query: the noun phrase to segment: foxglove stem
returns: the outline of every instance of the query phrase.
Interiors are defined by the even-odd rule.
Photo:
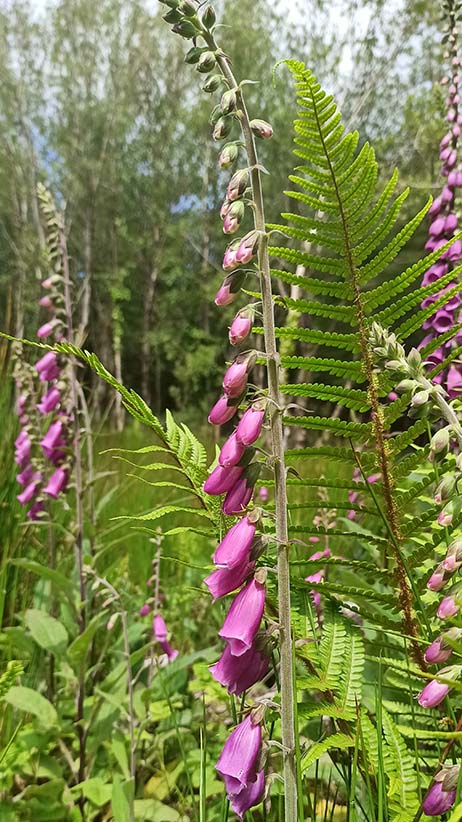
[[[84,571],[83,528],[83,483],[82,460],[78,412],[79,405],[78,392],[78,383],[75,371],[74,360],[70,361],[70,385],[72,406],[74,413],[74,448],[75,470],[76,500],[76,533],[75,552],[79,581],[80,606],[79,611],[79,635],[83,634],[87,626],[87,592],[86,579]],[[64,297],[68,343],[74,344],[72,309],[71,285],[66,237],[62,221],[59,217],[59,249],[63,275]],[[84,781],[86,777],[86,752],[87,732],[84,725],[85,673],[83,666],[79,670],[78,681],[76,715],[76,724],[79,742],[79,769],[78,776],[79,782]],[[81,806],[82,811],[84,799],[82,797]]]
[[[237,106],[241,113],[240,120],[250,172],[254,209],[254,226],[259,235],[258,253],[265,349],[267,357],[268,395],[271,401],[268,405],[268,414],[272,440],[274,463],[276,534],[278,549],[278,591],[280,638],[281,711],[282,743],[284,767],[285,822],[293,822],[297,817],[297,784],[295,760],[295,729],[292,644],[290,609],[290,574],[288,537],[286,476],[282,416],[280,412],[281,402],[279,387],[279,357],[276,344],[273,301],[261,177],[253,132],[243,96],[231,69],[229,60],[218,47],[212,34],[204,29],[202,35],[210,49],[216,54],[217,63],[230,88],[236,90]]]

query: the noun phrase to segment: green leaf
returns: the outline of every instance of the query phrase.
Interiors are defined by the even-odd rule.
[[[94,636],[100,625],[103,618],[103,614],[96,614],[91,620],[84,631],[76,637],[76,639],[68,646],[68,658],[75,667],[79,667],[84,661]]]
[[[322,755],[331,750],[342,750],[355,746],[355,740],[346,734],[337,733],[329,736],[320,742],[315,743],[302,757],[301,762],[301,767],[303,773],[322,756]]]
[[[32,560],[22,557],[9,560],[11,564],[35,574],[40,577],[49,581],[59,590],[63,592],[70,598],[75,597],[75,586],[73,582],[63,574],[57,571]]]
[[[44,727],[48,728],[57,724],[58,718],[56,710],[46,697],[31,688],[23,686],[12,686],[4,696],[4,700],[15,708],[26,713],[34,715]]]
[[[155,799],[145,799],[141,800],[135,800],[134,804],[135,816],[136,822],[181,822],[180,814],[174,808],[170,807]]]
[[[95,777],[86,780],[78,784],[75,789],[80,789],[83,795],[98,807],[105,805],[110,801],[112,794],[112,785],[106,783],[99,777]]]
[[[112,810],[114,818],[114,822],[130,822],[130,800],[133,790],[133,786],[130,781],[122,782],[121,778],[116,774],[114,776],[112,788]]]
[[[39,646],[46,650],[59,654],[65,651],[68,640],[68,634],[66,629],[62,623],[42,610],[34,609],[28,609],[25,614],[25,622],[32,636]]]

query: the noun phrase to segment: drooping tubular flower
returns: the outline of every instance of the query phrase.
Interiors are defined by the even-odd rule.
[[[437,706],[442,702],[449,692],[451,687],[448,683],[444,683],[434,679],[427,683],[418,696],[418,701],[421,706],[427,708],[432,708]],[[452,666],[447,668],[442,669],[438,672],[438,676],[447,680],[454,680],[459,677],[462,669],[461,666]]]
[[[259,571],[255,575],[236,596],[231,605],[219,634],[224,639],[228,642],[232,654],[239,657],[251,648],[262,618],[265,602],[265,593],[264,574]]]
[[[240,656],[233,655],[229,645],[226,645],[221,657],[216,664],[209,668],[214,678],[226,688],[229,694],[240,695],[265,676],[268,670],[269,662],[269,657],[256,648],[254,643],[245,653]]]
[[[164,653],[167,655],[168,661],[173,661],[178,655],[178,650],[174,650],[167,640],[167,626],[161,614],[157,613],[154,617],[152,626],[155,639],[157,640]]]
[[[257,780],[257,770],[262,741],[262,730],[260,722],[251,713],[238,725],[234,729],[226,741],[217,764],[216,769],[224,781],[228,796],[237,796]]]
[[[455,765],[449,768],[444,768],[437,773],[431,786],[422,804],[422,810],[428,816],[439,816],[452,808],[455,801],[459,776],[460,765]]]

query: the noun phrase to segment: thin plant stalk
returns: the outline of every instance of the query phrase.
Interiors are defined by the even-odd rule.
[[[297,818],[297,780],[295,752],[294,698],[290,594],[290,579],[286,476],[281,401],[279,386],[279,356],[276,343],[273,300],[261,176],[255,142],[244,98],[232,71],[229,60],[219,48],[212,34],[204,29],[203,36],[207,44],[216,56],[217,63],[230,88],[235,90],[243,138],[249,164],[253,197],[255,229],[260,233],[258,256],[264,335],[267,369],[273,466],[275,485],[275,502],[276,536],[278,547],[278,589],[280,638],[281,718],[285,796],[285,821],[292,822]]]
[[[69,366],[71,400],[74,413],[74,443],[76,510],[76,525],[75,554],[79,583],[79,592],[80,604],[78,616],[79,635],[83,635],[87,625],[87,616],[86,612],[87,598],[86,578],[84,570],[83,529],[84,525],[83,508],[83,478],[81,444],[78,417],[79,400],[78,393],[78,383],[73,360],[71,358]],[[76,713],[76,724],[79,742],[79,762],[78,781],[83,782],[86,777],[86,744],[87,734],[84,719],[85,685],[85,670],[82,662],[79,669],[78,678]],[[74,340],[71,293],[71,285],[66,237],[62,220],[59,218],[59,250],[63,276],[64,296],[68,342],[72,345]],[[79,801],[83,820],[85,817],[84,810],[85,798],[83,794]]]

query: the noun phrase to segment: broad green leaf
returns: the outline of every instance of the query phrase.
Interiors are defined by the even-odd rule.
[[[66,629],[61,622],[48,614],[44,611],[37,609],[27,609],[25,616],[25,622],[32,636],[39,646],[56,654],[64,653],[68,640],[68,634]]]
[[[93,638],[101,623],[102,618],[102,614],[96,614],[91,620],[83,633],[78,636],[70,645],[68,648],[68,655],[69,659],[74,666],[79,666],[83,662],[88,651]]]
[[[130,782],[122,782],[121,778],[116,774],[114,777],[112,788],[112,809],[114,818],[114,822],[130,822],[130,804],[129,797],[132,790],[132,786]]]
[[[56,724],[58,720],[58,716],[56,710],[49,700],[41,694],[31,688],[23,686],[12,686],[4,697],[4,700],[15,708],[26,713],[32,714],[47,728]]]

